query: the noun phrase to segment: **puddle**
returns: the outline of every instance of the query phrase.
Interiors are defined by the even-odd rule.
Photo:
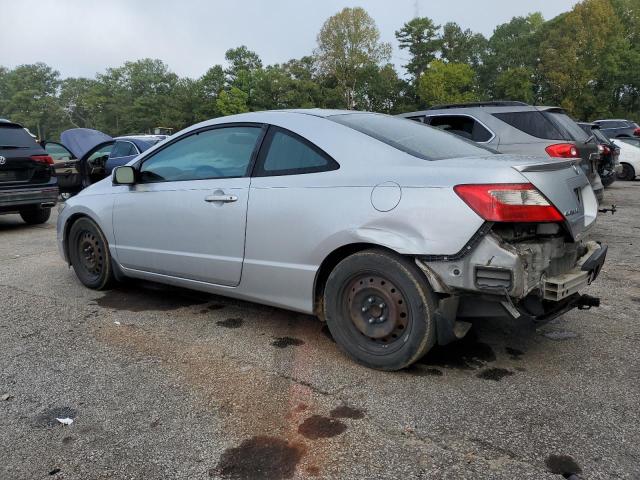
[[[524,355],[524,352],[518,349],[511,347],[505,347],[505,352],[509,355],[511,360],[521,360],[522,355]]]
[[[224,451],[216,468],[209,470],[209,477],[215,477],[219,475],[223,478],[238,480],[249,480],[261,478],[279,480],[293,478],[297,466],[305,452],[304,446],[288,442],[280,438],[265,436],[258,436],[243,441],[239,447],[230,448]]]
[[[177,288],[145,283],[146,284],[127,284],[106,292],[103,297],[95,300],[99,307],[132,312],[155,311],[170,311],[189,306],[203,304],[210,301],[204,294],[184,289]]]
[[[298,428],[298,433],[309,439],[314,440],[322,438],[329,438],[337,436],[343,433],[347,430],[347,426],[343,423],[336,419],[317,415],[313,415],[305,420]]]
[[[551,455],[546,458],[545,463],[548,470],[552,473],[567,477],[574,474],[578,474],[582,473],[582,469],[573,458],[567,455]]]
[[[346,405],[342,405],[333,409],[330,413],[330,416],[334,418],[342,418],[357,419],[361,419],[365,417],[365,411],[361,409],[350,407]]]
[[[444,346],[437,345],[420,360],[416,363],[433,367],[438,367],[451,368],[465,370],[471,370],[480,368],[484,366],[488,363],[496,360],[496,356],[491,346],[478,341],[477,335],[472,329],[463,339]]]
[[[503,368],[490,368],[484,370],[477,374],[477,377],[481,379],[488,380],[496,381],[497,382],[506,377],[511,376],[515,373]]]
[[[292,346],[299,346],[304,345],[304,341],[296,338],[290,337],[280,337],[275,339],[275,341],[271,343],[272,346],[283,349]]]
[[[33,418],[33,422],[36,426],[43,427],[49,427],[62,426],[62,424],[55,419],[58,418],[68,418],[75,419],[77,415],[77,411],[75,409],[68,407],[56,407],[45,410]]]
[[[235,328],[239,328],[241,327],[243,323],[243,319],[241,318],[229,318],[224,320],[216,322],[216,325],[226,328],[235,329]]]
[[[551,331],[542,333],[543,336],[552,340],[561,341],[570,339],[578,337],[577,333],[570,331]]]

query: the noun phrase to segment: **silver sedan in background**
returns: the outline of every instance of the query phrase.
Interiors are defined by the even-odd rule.
[[[373,113],[319,110],[301,110],[248,113],[211,120],[191,127],[152,147],[126,166],[67,201],[58,218],[58,243],[62,255],[85,286],[101,290],[128,276],[248,300],[315,315],[326,322],[339,347],[357,361],[372,368],[398,370],[420,359],[432,346],[453,341],[468,332],[470,318],[501,315],[549,320],[572,308],[598,305],[597,299],[578,293],[599,274],[607,248],[586,239],[597,215],[597,201],[586,177],[573,161],[499,155],[448,133],[407,120]]]

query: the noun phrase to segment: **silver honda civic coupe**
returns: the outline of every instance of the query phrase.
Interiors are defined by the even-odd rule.
[[[411,365],[436,344],[446,344],[465,335],[473,318],[502,316],[547,321],[575,307],[588,308],[598,305],[599,299],[579,292],[598,276],[608,248],[586,238],[597,216],[597,203],[589,182],[575,161],[500,155],[448,133],[404,119],[373,113],[324,110],[292,110],[248,113],[210,120],[193,126],[163,141],[66,202],[57,221],[59,251],[84,285],[103,290],[114,281],[132,277],[253,301],[318,316],[329,328],[339,347],[355,360],[374,369],[397,370]]]

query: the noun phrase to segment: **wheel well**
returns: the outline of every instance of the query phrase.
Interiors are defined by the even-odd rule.
[[[314,286],[314,312],[322,321],[324,314],[323,296],[326,282],[330,274],[337,264],[349,256],[361,251],[372,249],[385,250],[396,255],[400,255],[396,251],[379,245],[367,243],[355,243],[342,246],[333,251],[325,258],[317,271]]]
[[[64,234],[63,236],[65,257],[68,263],[70,263],[69,250],[68,239],[68,235],[71,228],[74,223],[81,218],[90,218],[89,216],[81,213],[76,213],[70,217],[66,222],[64,228]]]

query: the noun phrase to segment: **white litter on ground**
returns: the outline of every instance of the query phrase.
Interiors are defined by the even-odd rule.
[[[74,421],[73,419],[66,417],[68,418],[56,418],[57,421],[64,425],[71,425]]]

